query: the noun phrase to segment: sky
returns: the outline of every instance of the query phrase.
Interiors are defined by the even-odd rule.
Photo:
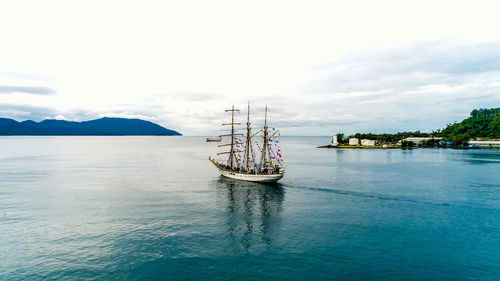
[[[267,103],[272,126],[280,129],[282,135],[332,135],[336,133],[372,132],[376,133],[412,130],[431,131],[467,117],[472,109],[500,107],[500,4],[496,1],[219,1],[1,1],[0,8],[0,117],[40,121],[47,118],[81,121],[103,117],[142,118],[188,135],[210,135],[220,131],[220,125],[231,117],[224,110],[234,105],[242,110],[237,119],[245,120],[247,101],[251,103],[253,125],[262,125],[263,109]]]

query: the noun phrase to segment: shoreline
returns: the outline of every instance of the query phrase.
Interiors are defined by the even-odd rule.
[[[484,147],[471,148],[467,147],[404,147],[396,146],[392,147],[372,146],[365,146],[357,145],[359,146],[343,145],[338,146],[328,145],[322,145],[324,146],[319,146],[316,148],[324,148],[345,149],[396,149],[418,149],[422,148],[435,149],[453,149],[470,150],[491,149],[500,149],[500,146]]]
[[[416,147],[410,147],[406,148],[396,147],[391,147],[373,146],[365,146],[357,145],[359,146],[345,145],[334,146],[332,145],[322,145],[324,146],[319,146],[316,148],[332,148],[341,149],[345,148],[352,149],[409,149],[418,148]]]

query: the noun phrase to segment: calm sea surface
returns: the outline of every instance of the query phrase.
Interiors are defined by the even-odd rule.
[[[500,150],[454,150],[450,149],[386,150],[345,150],[319,149],[315,147],[329,142],[329,138],[301,137],[283,137],[281,143],[288,171],[278,187],[222,179],[206,158],[216,146],[199,137],[0,137],[0,280],[31,280],[50,279],[73,280],[158,280],[317,280],[332,279],[355,280],[500,280]]]

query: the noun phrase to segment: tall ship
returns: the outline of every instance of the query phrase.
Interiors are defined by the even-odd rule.
[[[276,182],[284,176],[285,169],[279,144],[279,130],[268,127],[268,119],[267,121],[268,110],[267,105],[265,108],[264,127],[253,133],[250,123],[250,104],[248,104],[246,129],[246,134],[238,133],[235,126],[242,124],[235,122],[235,112],[240,112],[239,109],[235,109],[233,104],[231,109],[225,110],[225,112],[231,112],[231,122],[221,124],[224,126],[230,126],[231,130],[230,133],[219,135],[228,142],[217,146],[219,147],[228,147],[230,150],[217,153],[217,159],[211,157],[207,158],[213,163],[223,176],[234,179],[257,182],[266,182],[271,183]]]

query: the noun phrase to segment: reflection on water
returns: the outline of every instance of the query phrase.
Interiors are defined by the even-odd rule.
[[[480,149],[482,150],[454,150],[453,153],[448,153],[447,155],[448,159],[452,161],[467,162],[473,164],[481,164],[500,163],[500,154],[493,150]]]
[[[261,248],[268,249],[275,238],[279,233],[280,220],[279,216],[283,209],[284,189],[280,184],[272,185],[234,180],[226,178],[221,176],[215,184],[218,189],[219,198],[227,211],[227,231],[236,248],[242,247],[247,251]]]
[[[500,150],[413,149],[409,150],[349,149],[326,150],[315,148],[331,140],[327,137],[285,137],[280,141],[287,158],[287,172],[280,185],[275,186],[218,178],[219,174],[206,159],[213,146],[200,137],[0,137],[0,280],[155,280],[159,279],[180,280],[330,280],[449,280],[498,280],[500,253]]]

